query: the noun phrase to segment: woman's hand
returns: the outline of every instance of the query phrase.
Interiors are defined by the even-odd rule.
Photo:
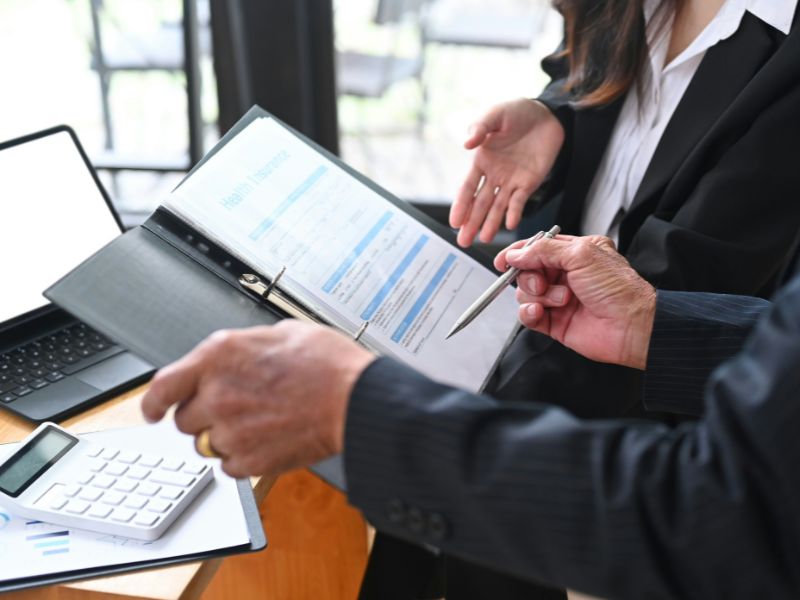
[[[530,99],[520,99],[495,106],[470,129],[471,135],[464,145],[469,150],[476,149],[471,168],[458,193],[450,212],[450,226],[459,228],[458,243],[463,247],[470,246],[479,230],[481,242],[490,242],[498,231],[504,218],[507,229],[515,229],[519,224],[525,204],[530,196],[541,184],[552,168],[563,144],[565,132],[559,121],[544,104]]]

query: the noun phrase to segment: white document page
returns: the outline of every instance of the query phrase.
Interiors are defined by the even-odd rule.
[[[94,442],[118,448],[143,449],[156,454],[185,456],[193,461],[205,460],[214,467],[214,478],[159,539],[151,542],[69,528],[21,518],[0,506],[0,581],[179,556],[238,546],[250,543],[250,537],[235,480],[222,472],[219,460],[201,459],[193,449],[193,437],[180,434],[171,419],[157,425],[104,431],[85,435]],[[0,456],[6,456],[16,445],[0,446]]]
[[[164,206],[269,279],[285,265],[287,269],[279,286],[349,333],[355,333],[364,321],[370,322],[362,340],[378,351],[402,361],[437,380],[477,392],[518,324],[514,290],[508,289],[468,327],[447,341],[444,337],[463,311],[498,277],[309,146],[270,118],[259,118],[249,125],[171,194]]]

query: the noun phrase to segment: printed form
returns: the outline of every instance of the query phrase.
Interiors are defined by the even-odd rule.
[[[404,362],[438,381],[477,391],[488,376],[518,323],[514,289],[508,289],[467,328],[447,341],[445,335],[462,313],[498,276],[431,231],[270,118],[258,118],[236,136],[172,193],[164,206],[269,279],[286,266],[280,287],[340,328],[354,334],[365,320],[370,322],[362,339],[380,352]]]

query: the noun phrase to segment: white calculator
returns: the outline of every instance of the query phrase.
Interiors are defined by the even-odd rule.
[[[206,463],[175,456],[167,456],[104,446],[74,436],[53,423],[43,423],[22,442],[19,448],[0,464],[0,503],[21,517],[39,520],[63,526],[150,541],[158,538],[213,478],[213,469]]]

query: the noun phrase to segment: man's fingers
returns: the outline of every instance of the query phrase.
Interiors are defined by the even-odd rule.
[[[203,360],[199,351],[195,350],[188,355],[176,362],[160,370],[153,379],[148,390],[142,400],[141,409],[147,421],[155,422],[161,419],[169,408],[174,404],[185,401],[192,397],[197,390],[199,380],[203,370]]]
[[[516,280],[518,289],[530,295],[541,295],[545,294],[550,284],[545,274],[535,271],[523,271],[518,276]]]
[[[506,253],[511,250],[522,248],[527,241],[528,240],[518,240],[513,243],[499,252],[496,256],[493,262],[496,269],[502,272],[506,271],[508,267],[508,263],[506,257]]]
[[[506,259],[509,265],[524,270],[536,270],[555,269],[569,271],[576,267],[576,260],[581,263],[589,263],[593,254],[601,251],[599,247],[584,238],[573,238],[558,236],[553,239],[544,238],[537,241],[527,248],[512,250],[506,253]]]
[[[547,334],[547,316],[544,307],[538,303],[529,303],[520,306],[518,316],[519,320],[526,328],[543,333]]]
[[[208,428],[212,425],[213,419],[208,413],[207,408],[203,402],[194,397],[183,401],[178,406],[174,415],[175,424],[179,430],[186,434],[195,435]]]
[[[559,285],[553,285],[548,288],[544,294],[531,294],[519,288],[517,289],[516,296],[518,302],[522,305],[533,303],[539,304],[547,308],[560,308],[567,305],[570,301],[572,297],[572,292],[568,287]]]

